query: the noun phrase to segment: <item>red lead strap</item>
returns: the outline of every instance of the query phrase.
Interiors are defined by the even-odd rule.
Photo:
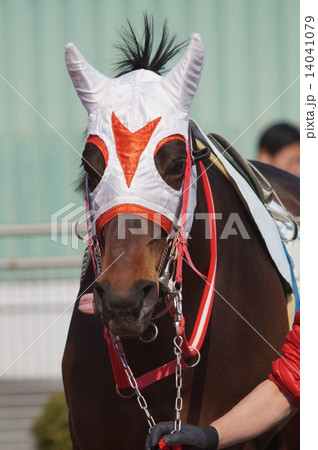
[[[196,356],[203,343],[209,322],[213,305],[215,280],[217,259],[216,234],[216,229],[214,215],[214,204],[209,181],[203,164],[200,162],[201,173],[209,217],[210,247],[210,264],[207,277],[198,271],[194,265],[189,254],[186,240],[182,239],[178,251],[177,268],[179,265],[178,278],[178,282],[182,285],[182,267],[183,259],[185,258],[192,269],[202,278],[206,280],[206,283],[195,324],[192,333],[189,343],[185,335],[184,328],[184,320],[181,329],[183,339],[182,350],[183,355],[188,356]]]
[[[200,166],[202,177],[209,218],[210,244],[210,264],[204,291],[199,310],[192,334],[189,342],[189,346],[200,350],[203,343],[209,322],[212,310],[214,297],[217,260],[217,245],[216,226],[214,216],[215,216],[214,205],[210,184],[203,164],[200,162]],[[188,261],[193,269],[193,265]]]

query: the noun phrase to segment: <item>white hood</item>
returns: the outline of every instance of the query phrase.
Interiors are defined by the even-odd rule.
[[[182,190],[176,191],[165,183],[155,166],[154,155],[161,141],[171,136],[177,136],[185,141],[190,152],[188,129],[188,113],[197,88],[203,66],[204,53],[201,38],[196,34],[192,38],[187,50],[177,65],[164,77],[148,70],[140,69],[113,79],[106,77],[90,66],[73,44],[67,44],[65,57],[68,70],[75,88],[88,113],[88,135],[98,136],[104,143],[107,149],[108,159],[105,171],[99,184],[90,195],[90,202],[97,220],[111,210],[129,213],[135,210],[129,206],[134,205],[146,211],[149,210],[176,223],[180,209]],[[192,224],[192,218],[196,204],[196,169],[192,166],[188,213],[190,217],[187,226],[188,232]]]

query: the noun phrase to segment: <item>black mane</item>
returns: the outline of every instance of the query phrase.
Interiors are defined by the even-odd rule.
[[[151,58],[153,51],[154,23],[153,18],[144,13],[143,34],[141,38],[137,35],[129,21],[127,19],[128,29],[122,28],[119,33],[122,43],[116,44],[116,48],[123,54],[124,58],[115,63],[115,68],[117,77],[135,70],[142,69],[150,70],[160,75],[164,71],[166,63],[178,53],[181,49],[185,47],[186,42],[176,44],[176,34],[169,35],[166,19],[163,25],[160,43],[153,57]]]
[[[83,164],[81,161],[80,168],[80,174],[78,179],[74,182],[75,190],[75,191],[80,193],[85,196],[85,187],[86,173],[83,166]]]
[[[85,187],[86,177],[86,173],[84,169],[83,161],[81,159],[80,170],[80,174],[78,178],[73,184],[75,188],[75,191],[80,193],[84,195],[85,197]],[[83,147],[84,147],[86,139],[87,139],[87,127],[82,134],[81,141]]]

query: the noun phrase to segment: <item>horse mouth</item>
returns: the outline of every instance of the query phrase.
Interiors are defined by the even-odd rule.
[[[149,280],[140,280],[131,287],[127,295],[123,296],[118,294],[112,290],[109,284],[104,282],[99,282],[95,284],[94,291],[94,297],[96,308],[102,316],[103,322],[112,334],[116,336],[128,339],[133,339],[142,336],[149,324],[156,304],[158,295],[156,282]]]
[[[109,330],[112,334],[121,338],[128,339],[135,339],[141,337],[145,332],[149,326],[150,320],[143,321],[139,320],[121,320],[109,319],[105,325]]]
[[[145,333],[148,328],[151,321],[152,316],[155,304],[151,305],[152,306],[144,304],[138,316],[132,312],[126,310],[116,314],[116,315],[111,314],[110,315],[108,311],[105,316],[103,313],[103,320],[104,324],[109,330],[112,334],[121,338],[128,339],[135,339],[141,337]]]
[[[123,338],[130,339],[141,337],[146,331],[150,323],[154,308],[155,305],[144,305],[140,313],[139,317],[131,313],[124,311],[115,315],[111,313],[105,308],[101,308],[101,311],[97,306],[92,292],[84,295],[80,299],[78,308],[82,313],[90,315],[101,315],[104,326],[111,331],[112,334]]]

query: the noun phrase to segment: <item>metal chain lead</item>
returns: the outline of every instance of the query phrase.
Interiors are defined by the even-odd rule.
[[[175,296],[174,294],[174,323],[176,330],[176,335],[173,341],[174,345],[174,352],[176,356],[175,382],[176,388],[175,413],[175,421],[174,428],[173,432],[181,430],[181,413],[183,405],[183,400],[181,395],[182,381],[182,365],[181,361],[182,355],[182,351],[181,347],[183,342],[183,338],[180,334],[180,328],[182,317],[182,302],[183,298],[182,293],[182,284],[177,288],[175,282],[174,287]]]
[[[135,391],[138,403],[141,409],[145,412],[150,429],[156,424],[152,416],[149,411],[147,403],[145,397],[141,393],[138,387],[137,381],[132,372],[128,364],[124,351],[122,344],[119,338],[115,336],[111,335],[113,342],[113,346],[118,356],[122,363],[129,382],[131,387]]]
[[[175,423],[173,432],[181,430],[181,413],[183,405],[183,399],[181,395],[182,383],[182,351],[181,347],[183,342],[183,338],[180,334],[180,325],[182,317],[182,285],[180,288],[175,291],[176,293],[174,297],[174,308],[175,310],[174,321],[176,329],[176,335],[173,340],[174,346],[174,352],[176,356],[175,383],[176,388],[175,411]],[[135,391],[138,403],[140,407],[145,413],[150,429],[156,424],[154,419],[150,413],[148,407],[145,397],[141,393],[138,387],[137,381],[133,374],[131,369],[127,361],[123,347],[120,338],[111,334],[111,336],[116,353],[122,364],[130,385],[133,390]]]
[[[182,337],[177,335],[174,339],[174,346],[175,346],[174,350],[176,357],[176,361],[175,380],[177,395],[176,393],[175,408],[175,421],[174,428],[173,432],[181,430],[181,413],[183,405],[183,400],[181,395],[182,381],[182,366],[181,362],[182,352],[181,346],[183,342]]]

